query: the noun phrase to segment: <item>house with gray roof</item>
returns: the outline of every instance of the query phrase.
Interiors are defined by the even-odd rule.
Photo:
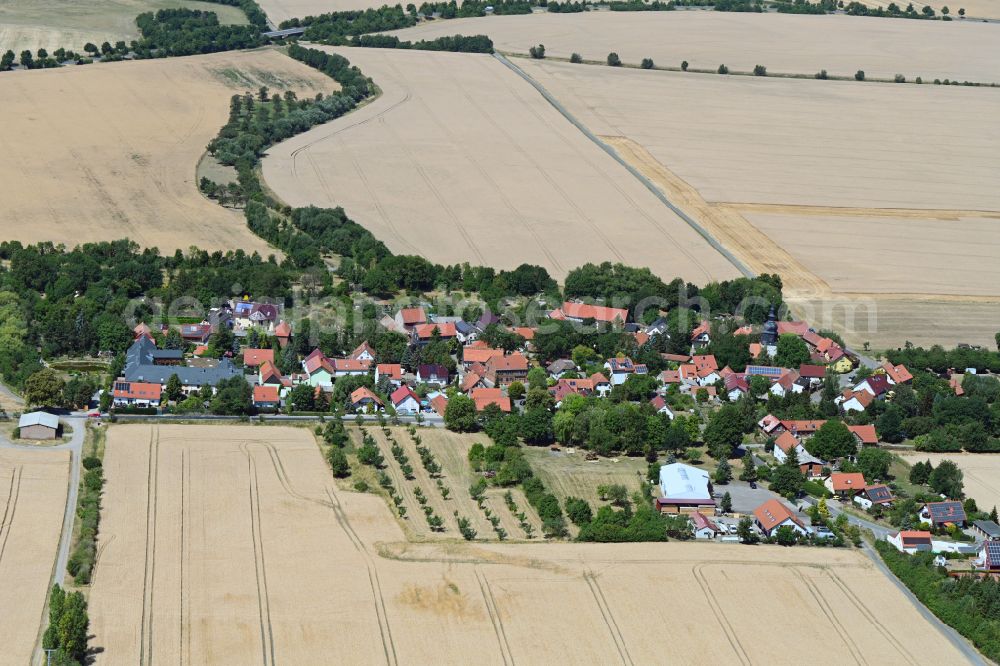
[[[46,412],[38,411],[22,414],[19,419],[18,426],[20,438],[25,439],[46,440],[56,438],[59,426],[59,421],[58,416]]]
[[[193,367],[185,365],[163,365],[156,362],[162,350],[157,349],[154,342],[147,337],[141,336],[127,350],[123,377],[125,381],[134,382],[157,383],[165,386],[170,376],[176,374],[185,390],[190,393],[206,385],[214,387],[223,380],[242,375],[229,358],[222,358],[217,365],[205,367]]]

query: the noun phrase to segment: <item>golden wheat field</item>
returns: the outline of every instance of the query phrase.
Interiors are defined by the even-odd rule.
[[[383,89],[382,97],[358,111],[288,140],[271,149],[263,162],[263,174],[269,186],[290,205],[343,206],[348,214],[396,252],[419,254],[439,263],[467,262],[509,269],[523,263],[542,265],[558,278],[587,261],[616,261],[646,267],[666,277],[681,276],[700,283],[736,275],[736,269],[629,173],[560,116],[530,85],[489,55],[374,49],[331,49],[345,55]]]
[[[255,426],[118,426],[111,427],[104,461],[107,478],[99,557],[91,598],[92,644],[102,649],[98,663],[132,663],[141,660],[193,663],[304,662],[319,654],[332,663],[552,663],[559,660],[590,664],[659,662],[663,656],[664,600],[685,611],[671,616],[669,663],[779,662],[820,642],[825,648],[809,657],[818,664],[839,664],[862,653],[866,659],[898,663],[961,663],[961,656],[869,561],[857,552],[687,543],[591,545],[563,543],[408,542],[381,497],[342,490],[333,480],[308,429]],[[795,617],[796,632],[760,632],[760,617]]]
[[[336,82],[272,49],[169,59],[115,63],[11,73],[0,78],[0,99],[4,100],[5,119],[0,126],[0,180],[5,186],[3,229],[5,239],[26,242],[50,241],[73,244],[127,237],[145,247],[158,246],[164,253],[195,246],[204,249],[257,251],[264,255],[275,252],[247,229],[242,212],[226,209],[200,195],[195,180],[195,167],[206,146],[227,120],[231,95],[267,86],[274,91],[289,89],[307,95],[335,90]]]
[[[0,0],[0,52],[10,49],[19,54],[22,49],[36,50],[43,47],[51,52],[60,47],[81,53],[87,41],[99,46],[102,42],[123,40],[127,43],[140,37],[134,20],[140,13],[175,7],[215,12],[223,24],[246,24],[246,16],[238,7],[186,0],[95,0],[85,2],[81,0]]]
[[[929,460],[935,467],[943,460],[951,460],[963,471],[965,494],[975,499],[981,510],[988,511],[995,506],[1000,508],[1000,455],[994,454],[907,452],[902,457],[911,465],[917,462]]]
[[[303,18],[331,12],[354,10],[375,9],[387,4],[394,4],[381,0],[262,0],[258,3],[272,22],[276,25],[283,21],[294,18]]]
[[[39,631],[62,528],[67,493],[70,452],[41,449],[29,451],[0,449],[0,607],[3,611],[0,621],[0,633],[3,637],[3,647],[0,651],[0,664],[28,663],[39,638]]]
[[[1000,83],[1000,46],[996,38],[996,26],[968,21],[958,22],[887,20],[883,18],[699,11],[647,12],[612,12],[594,11],[572,14],[541,13],[425,22],[393,33],[402,39],[417,40],[457,34],[487,34],[501,52],[527,54],[530,47],[543,43],[547,56],[566,59],[578,52],[584,59],[604,62],[609,52],[616,52],[626,64],[638,65],[643,58],[651,58],[657,66],[678,68],[686,60],[692,69],[714,70],[723,62],[733,71],[750,71],[760,63],[772,73],[813,74],[825,69],[832,76],[853,76],[859,68],[869,76],[892,79],[898,72],[912,79],[919,75],[929,82],[936,78]]]

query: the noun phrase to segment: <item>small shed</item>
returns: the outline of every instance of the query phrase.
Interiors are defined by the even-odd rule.
[[[21,414],[18,425],[20,437],[24,439],[47,440],[56,438],[59,425],[59,421],[58,416],[40,411]]]

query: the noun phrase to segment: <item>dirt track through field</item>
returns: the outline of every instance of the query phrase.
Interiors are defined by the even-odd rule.
[[[69,471],[69,452],[40,449],[36,451],[0,449],[0,634],[4,638],[0,664],[28,664],[39,637],[40,625],[62,527]]]
[[[841,629],[850,640],[824,640],[824,651],[813,656],[817,664],[842,664],[860,652],[870,661],[900,659],[901,636],[914,653],[941,663],[959,663],[960,658],[862,554],[840,550],[688,544],[467,543],[459,539],[419,543],[407,542],[382,498],[338,489],[308,429],[255,426],[171,426],[115,425],[109,433],[105,459],[107,481],[101,537],[103,551],[91,595],[91,619],[101,663],[174,663],[306,663],[319,654],[337,663],[440,663],[529,664],[568,660],[577,663],[652,663],[662,656],[662,615],[649,611],[667,599],[686,610],[673,620],[672,650],[683,663],[774,663],[777,655],[801,651]],[[796,617],[796,632],[760,635],[759,617]],[[879,625],[855,607],[859,593]],[[156,566],[146,570],[143,553],[148,543]],[[149,605],[147,622],[141,622],[143,604]]]
[[[382,97],[349,115],[305,133],[272,148],[263,162],[263,174],[270,188],[291,205],[343,206],[349,215],[398,252],[415,252],[440,263],[472,261],[507,269],[526,262],[544,266],[557,278],[587,261],[619,261],[648,268],[665,277],[684,276],[701,281],[737,275],[735,268],[625,170],[563,119],[531,86],[494,59],[483,55],[373,49],[328,49],[346,55],[383,88]]]

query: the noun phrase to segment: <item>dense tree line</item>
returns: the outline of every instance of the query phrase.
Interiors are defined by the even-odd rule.
[[[486,35],[465,36],[461,35],[445,36],[430,40],[421,40],[416,42],[402,41],[397,37],[390,35],[375,34],[356,36],[347,42],[350,46],[377,48],[386,48],[473,53],[494,53],[493,42]]]
[[[446,2],[423,2],[418,9],[412,4],[407,4],[407,10],[413,15],[418,14],[427,17],[436,17],[442,19],[477,17],[486,16],[486,7],[492,7],[492,13],[496,15],[520,15],[532,13],[532,7],[539,3],[520,0],[500,0],[494,3],[487,0],[469,0],[459,4],[454,0]]]
[[[630,0],[626,1],[613,1],[608,4],[611,11],[673,11],[677,5],[673,2],[662,2],[659,0],[654,0],[648,3],[641,0]]]
[[[939,618],[967,638],[988,658],[994,661],[1000,660],[1000,582],[993,578],[950,578],[943,569],[933,564],[934,555],[930,553],[904,554],[885,541],[877,541],[875,546],[883,560],[892,571],[914,594],[919,600]]]
[[[302,27],[307,28],[302,38],[311,41],[322,41],[334,38],[393,30],[414,26],[417,20],[415,16],[407,13],[398,4],[394,6],[385,5],[377,9],[330,12],[316,16],[308,16],[302,19],[294,18],[280,23],[281,29]]]
[[[268,29],[268,24],[266,15],[255,0],[204,0],[211,3],[239,7],[247,17],[249,23],[259,29],[264,30]]]
[[[80,530],[76,544],[67,562],[67,570],[78,585],[90,584],[97,553],[96,541],[98,534],[100,520],[101,496],[104,484],[103,468],[100,458],[89,457],[83,460],[84,472],[81,492],[78,499],[77,514],[80,519]]]
[[[979,372],[988,371],[994,373],[1000,373],[1000,351],[993,351],[985,349],[961,348],[946,350],[938,344],[927,349],[920,347],[908,346],[902,349],[890,350],[886,354],[888,359],[895,364],[903,364],[910,368],[927,369],[937,373],[943,373],[950,369],[955,369],[961,372],[967,369],[974,369]]]
[[[188,9],[162,9],[154,13],[148,12],[139,15],[135,20],[142,38],[134,49],[138,57],[158,57],[192,55],[239,49],[254,48],[267,42],[257,26],[221,25],[215,13]]]

